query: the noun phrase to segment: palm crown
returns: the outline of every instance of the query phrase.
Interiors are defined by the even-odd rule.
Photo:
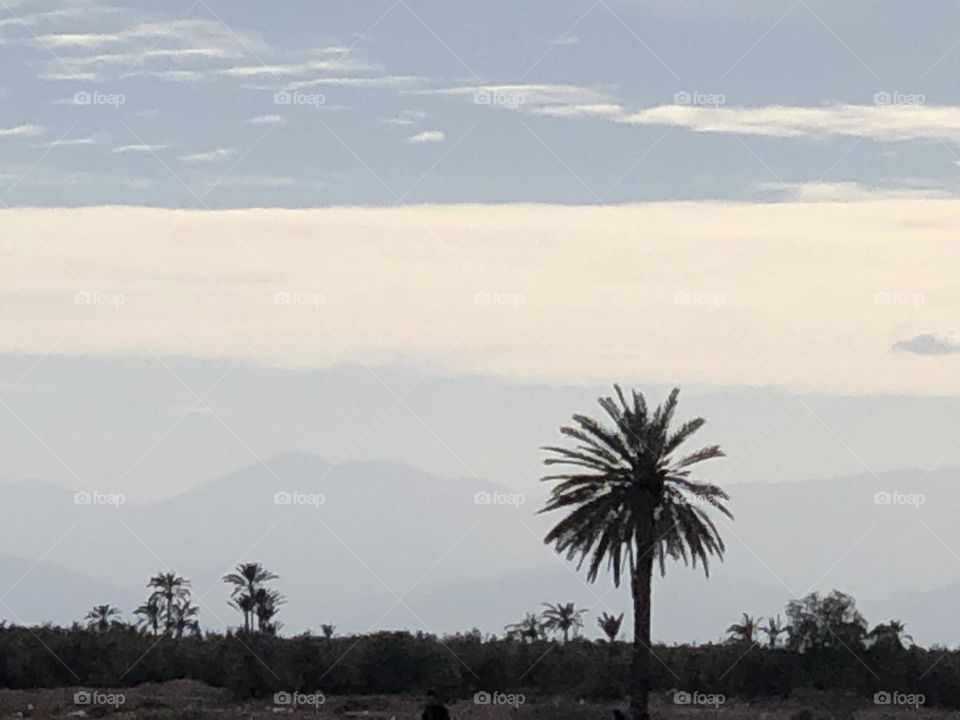
[[[573,415],[575,426],[561,427],[561,433],[579,443],[574,449],[549,445],[544,449],[553,454],[544,464],[569,466],[578,469],[544,477],[545,481],[560,481],[542,512],[568,508],[572,511],[552,529],[545,539],[573,559],[579,556],[581,565],[590,557],[588,579],[594,581],[605,559],[618,586],[625,567],[632,570],[638,558],[651,551],[664,573],[666,557],[679,558],[696,566],[699,561],[707,573],[709,555],[723,556],[724,544],[705,508],[710,505],[732,519],[723,501],[730,499],[720,487],[690,479],[690,468],[701,461],[724,456],[719,446],[709,446],[678,458],[676,454],[681,445],[706,423],[702,418],[691,420],[672,433],[669,427],[675,412],[679,390],[674,388],[664,404],[650,414],[643,395],[635,390],[629,400],[619,386],[614,386],[617,398],[605,397],[598,401],[613,423],[610,427],[586,415]]]

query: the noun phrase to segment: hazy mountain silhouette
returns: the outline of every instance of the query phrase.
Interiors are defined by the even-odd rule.
[[[207,626],[238,622],[219,578],[239,560],[258,560],[280,575],[277,585],[290,600],[279,615],[289,633],[333,622],[344,631],[362,631],[372,627],[403,627],[450,631],[475,627],[494,632],[544,603],[573,600],[596,613],[627,608],[625,590],[614,591],[605,577],[588,591],[571,564],[566,566],[540,541],[551,518],[536,515],[544,497],[527,497],[522,505],[509,505],[509,490],[493,483],[441,478],[408,466],[381,462],[353,462],[335,466],[307,453],[286,453],[215,479],[188,493],[146,505],[76,505],[72,491],[33,481],[6,484],[0,518],[5,552],[24,558],[45,558],[4,599],[29,621],[78,617],[93,601],[114,603],[129,612],[151,573],[170,566],[191,580]],[[960,561],[949,548],[960,548],[960,531],[951,514],[960,501],[957,471],[905,471],[791,483],[737,485],[731,488],[735,524],[721,523],[728,546],[726,563],[713,565],[709,588],[700,573],[673,566],[665,579],[658,579],[654,606],[657,638],[664,641],[713,640],[742,610],[759,615],[780,612],[785,601],[814,589],[842,588],[858,598],[871,621],[900,617],[919,642],[950,642],[939,628],[949,626],[960,581]],[[38,576],[49,591],[43,603],[26,598]],[[874,502],[877,492],[896,493],[888,504]],[[84,596],[55,589],[86,586]]]

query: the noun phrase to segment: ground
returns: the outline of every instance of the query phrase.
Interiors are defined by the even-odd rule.
[[[184,680],[117,690],[93,690],[82,688],[67,688],[47,690],[0,690],[0,720],[17,720],[21,718],[77,720],[101,718],[112,720],[257,720],[287,716],[320,719],[368,718],[372,720],[398,720],[419,718],[421,699],[414,697],[390,696],[327,696],[322,704],[306,704],[307,698],[301,697],[297,707],[275,705],[272,700],[238,701],[226,690],[209,687],[197,682]],[[718,709],[674,705],[671,695],[653,698],[653,718],[661,720],[711,719],[742,720],[881,720],[911,716],[917,720],[960,719],[960,713],[929,709],[892,708],[851,701],[831,701],[822,697],[805,704],[796,701],[745,703],[729,700]],[[484,720],[611,720],[613,707],[625,708],[623,703],[589,703],[557,698],[528,701],[516,708],[503,705],[477,705],[471,699],[450,705],[453,718]]]

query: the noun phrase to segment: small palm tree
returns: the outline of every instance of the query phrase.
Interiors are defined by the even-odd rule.
[[[336,626],[332,624],[321,624],[321,630],[324,638],[328,639],[332,638],[336,630]]]
[[[731,625],[726,631],[731,641],[747,643],[751,644],[755,642],[755,637],[758,631],[763,618],[755,618],[746,613],[743,613],[740,622]]]
[[[766,626],[760,627],[760,631],[766,635],[768,640],[768,648],[774,648],[777,646],[779,636],[788,633],[789,629],[783,625],[779,614],[774,618],[768,618]]]
[[[543,603],[547,609],[542,613],[543,625],[544,629],[562,632],[564,643],[569,642],[569,637],[571,630],[576,635],[579,629],[583,627],[582,615],[586,613],[586,609],[576,610],[573,602],[563,604],[559,603],[555,605],[547,603]]]
[[[153,635],[158,635],[162,612],[160,602],[155,596],[151,595],[147,602],[137,608],[134,612],[135,615],[139,616],[138,627],[151,630]]]
[[[177,604],[174,611],[175,615],[173,629],[177,638],[181,638],[185,631],[190,631],[194,635],[200,635],[199,620],[198,621],[199,612],[199,608],[193,605],[190,600],[185,598],[181,602]]]
[[[243,563],[236,566],[235,572],[227,574],[222,578],[224,582],[233,586],[230,604],[242,612],[244,621],[244,631],[249,633],[253,630],[254,620],[257,616],[257,594],[263,584],[279,577],[268,571],[259,563]]]
[[[174,571],[162,572],[150,578],[147,587],[155,589],[150,598],[162,606],[162,615],[166,634],[173,634],[176,621],[176,605],[183,599],[189,597],[189,581],[179,576]]]
[[[275,590],[270,589],[260,588],[256,593],[254,605],[254,612],[257,618],[258,631],[276,635],[279,626],[272,620],[279,611],[279,607],[286,602],[284,596]]]
[[[551,455],[544,463],[569,467],[564,473],[543,477],[544,481],[559,481],[542,512],[561,510],[568,512],[544,538],[559,552],[588,566],[588,581],[595,581],[603,564],[611,571],[617,587],[625,573],[630,579],[634,608],[633,662],[631,672],[631,708],[634,720],[649,720],[648,696],[651,685],[651,594],[654,562],[664,575],[667,559],[679,559],[707,569],[710,556],[722,557],[725,545],[707,510],[713,509],[732,518],[724,503],[729,499],[720,487],[692,479],[691,468],[703,461],[724,456],[719,446],[711,446],[680,456],[680,446],[706,423],[699,417],[671,430],[680,390],[674,388],[663,405],[650,412],[643,394],[634,390],[629,400],[615,384],[616,399],[603,396],[598,402],[613,424],[609,426],[586,415],[573,415],[573,425],[561,428],[561,434],[577,443],[573,448],[554,446],[545,448]]]
[[[539,617],[534,613],[527,613],[523,620],[506,626],[505,629],[508,637],[520,639],[523,642],[533,642],[541,638],[543,634],[543,625]]]
[[[892,620],[887,623],[876,625],[866,636],[867,640],[871,646],[878,646],[884,649],[888,649],[900,650],[904,648],[904,641],[908,642],[912,645],[914,641],[913,637],[905,632],[905,625],[901,622],[896,620]]]
[[[598,618],[598,625],[604,633],[611,644],[615,642],[620,630],[624,614],[620,613],[617,617],[605,612]]]
[[[87,612],[84,619],[88,621],[87,628],[99,632],[107,632],[117,622],[113,619],[121,614],[120,610],[108,604],[94,606],[91,610]]]

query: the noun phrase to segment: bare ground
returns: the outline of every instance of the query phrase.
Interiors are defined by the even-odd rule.
[[[23,718],[70,720],[105,718],[109,720],[263,720],[267,718],[299,717],[317,720],[359,718],[395,720],[420,718],[420,698],[397,696],[329,696],[319,705],[277,706],[270,699],[255,701],[237,701],[228,690],[209,687],[198,682],[183,680],[116,690],[80,688],[28,690],[0,690],[0,720],[19,720]],[[730,700],[718,708],[686,707],[673,704],[670,696],[652,698],[654,717],[663,720],[707,720],[712,717],[733,720],[874,720],[898,719],[933,720],[960,719],[960,712],[929,709],[878,707],[865,702],[819,698],[813,703],[783,702],[742,703]],[[614,707],[625,709],[625,703],[586,703],[571,699],[554,698],[528,702],[518,707],[477,705],[468,700],[451,705],[451,716],[465,720],[611,720]]]

